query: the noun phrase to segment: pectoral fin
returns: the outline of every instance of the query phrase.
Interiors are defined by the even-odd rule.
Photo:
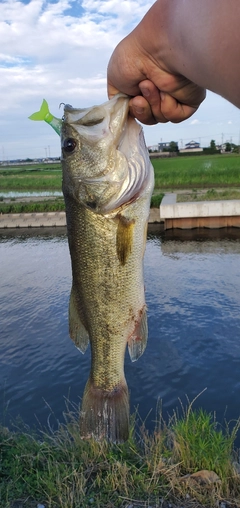
[[[69,308],[69,333],[71,338],[75,344],[78,349],[84,354],[88,346],[89,340],[89,335],[83,323],[83,317],[81,316],[81,312],[77,303],[77,299],[75,295],[74,289],[72,288],[70,297]]]
[[[148,334],[147,318],[146,307],[145,307],[140,311],[138,321],[137,319],[136,325],[134,331],[128,340],[128,348],[130,357],[132,362],[136,361],[143,353],[146,347]]]

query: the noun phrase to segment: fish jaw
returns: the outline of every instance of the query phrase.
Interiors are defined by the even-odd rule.
[[[69,194],[79,203],[97,213],[104,214],[110,214],[138,198],[148,184],[152,174],[148,167],[151,166],[141,127],[133,118],[128,117],[128,111],[129,97],[122,94],[120,94],[101,106],[85,109],[75,109],[66,105],[64,109],[64,118],[62,128],[62,156],[63,178],[63,195]]]

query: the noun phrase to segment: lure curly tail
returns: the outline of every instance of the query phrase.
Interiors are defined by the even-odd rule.
[[[62,124],[62,120],[58,118],[57,118],[50,113],[47,101],[44,98],[41,107],[39,111],[32,114],[32,115],[28,118],[34,121],[44,121],[50,125],[55,131],[59,136],[61,133]]]

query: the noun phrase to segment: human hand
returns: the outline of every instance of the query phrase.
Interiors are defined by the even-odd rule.
[[[153,53],[148,53],[141,43],[141,34],[139,35],[139,26],[119,44],[113,53],[108,66],[108,96],[110,98],[120,92],[130,95],[132,98],[129,103],[130,113],[142,123],[150,125],[160,122],[164,123],[170,121],[174,123],[180,122],[190,117],[198,108],[205,97],[206,93],[204,89],[190,81],[182,75],[178,74],[167,68],[166,64],[160,59],[157,60]]]

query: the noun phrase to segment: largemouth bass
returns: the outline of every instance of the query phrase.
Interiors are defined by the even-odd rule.
[[[115,442],[123,442],[128,438],[129,426],[129,396],[124,371],[124,358],[127,343],[131,360],[136,361],[145,349],[147,338],[147,319],[144,292],[143,265],[150,200],[154,182],[153,169],[150,162],[141,127],[134,119],[128,116],[129,97],[120,94],[104,104],[87,109],[75,109],[68,105],[64,106],[64,115],[61,133],[63,180],[63,191],[66,208],[68,238],[72,269],[72,287],[69,306],[69,329],[70,335],[79,350],[84,353],[90,340],[91,348],[91,372],[84,391],[80,416],[80,433],[83,438],[105,439]]]

